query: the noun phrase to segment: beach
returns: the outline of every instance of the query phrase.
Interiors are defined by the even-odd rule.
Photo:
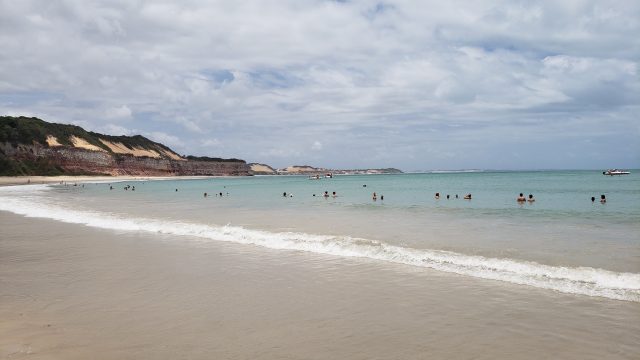
[[[167,359],[172,358],[285,359],[415,359],[419,358],[476,359],[514,358],[525,359],[553,358],[574,359],[633,359],[638,355],[640,340],[639,303],[578,296],[392,264],[381,265],[373,261],[278,251],[225,243],[210,243],[187,246],[174,242],[168,237],[94,229],[42,219],[32,219],[1,212],[0,223],[3,233],[0,243],[0,357],[15,359]]]
[[[55,184],[66,183],[75,184],[85,182],[109,182],[130,181],[153,180],[163,180],[176,179],[176,176],[157,177],[159,176],[126,176],[122,175],[114,176],[89,176],[78,176],[64,175],[62,176],[0,176],[0,186],[39,184]],[[208,178],[203,176],[183,176],[182,179],[189,179]]]
[[[637,177],[611,179],[591,172],[562,171],[556,172],[345,176],[313,181],[294,176],[147,179],[143,178],[52,179],[50,185],[6,186],[0,189],[0,357],[48,359],[167,359],[171,358],[278,359],[514,359],[635,359],[640,351],[640,306]],[[511,193],[525,185],[537,195],[537,203],[518,205]],[[433,192],[464,194],[467,188],[474,192],[474,201],[433,199]],[[609,204],[591,203],[587,196],[596,191],[606,192]],[[385,201],[369,198],[372,191],[385,195]],[[319,196],[324,190],[337,193],[336,198]]]

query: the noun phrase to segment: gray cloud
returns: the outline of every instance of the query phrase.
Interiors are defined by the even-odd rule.
[[[0,0],[0,113],[36,115],[51,121],[72,122],[94,130],[125,134],[142,133],[173,147],[180,153],[235,157],[281,166],[305,162],[330,167],[397,166],[406,169],[453,168],[559,168],[640,167],[640,129],[637,118],[640,102],[638,59],[640,55],[640,4],[633,1],[569,1],[556,3],[529,1],[352,1],[346,2],[324,1],[19,1]]]

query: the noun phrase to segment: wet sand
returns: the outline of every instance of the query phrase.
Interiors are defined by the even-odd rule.
[[[15,359],[217,359],[530,359],[551,358],[574,359],[636,359],[640,351],[640,304],[574,295],[362,259],[339,258],[295,251],[281,251],[227,243],[188,241],[184,238],[102,230],[0,212],[0,357]]]

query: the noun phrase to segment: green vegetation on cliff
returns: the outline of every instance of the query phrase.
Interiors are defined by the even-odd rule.
[[[129,149],[137,148],[150,149],[160,148],[169,151],[173,152],[171,149],[159,143],[154,142],[140,135],[130,136],[114,136],[101,134],[87,131],[80,127],[75,125],[50,123],[34,117],[22,117],[0,116],[0,143],[5,142],[10,143],[15,146],[19,144],[31,145],[34,141],[46,146],[46,139],[49,135],[54,136],[61,145],[72,146],[71,136],[75,136],[83,139],[89,143],[103,149],[108,152],[112,152],[109,148],[98,139],[101,139],[116,143],[121,143]]]
[[[245,162],[244,160],[233,158],[228,159],[220,158],[214,158],[203,156],[194,156],[190,155],[185,157],[187,160],[196,161],[218,162]]]
[[[223,175],[222,171],[234,172],[230,170],[222,170],[218,167],[212,167],[208,170],[207,166],[188,167],[194,161],[215,162],[247,164],[242,160],[187,156],[186,161],[177,160],[179,155],[166,146],[148,139],[141,135],[131,136],[113,136],[87,131],[78,126],[72,125],[50,123],[34,117],[24,117],[0,116],[0,176],[33,175],[83,175],[105,173],[118,169],[119,164],[125,163],[131,165],[132,160],[146,157],[134,153],[152,154],[153,161],[178,162],[171,165],[157,165],[164,170],[154,167],[153,162],[149,163],[150,158],[143,159],[127,171],[138,171],[144,174],[148,171],[182,175]],[[100,154],[110,154],[114,165],[104,165],[104,157],[96,161],[96,153],[73,145],[71,137],[77,137],[98,148],[105,150]],[[52,147],[46,142],[50,135],[59,143]],[[121,149],[116,153],[102,141],[109,142],[116,150]],[[132,152],[123,151],[122,145]],[[84,160],[77,160],[79,155]]]
[[[15,176],[36,174],[46,176],[55,176],[64,174],[63,170],[52,165],[47,159],[41,158],[33,160],[29,159],[18,161],[7,157],[0,151],[0,176]]]

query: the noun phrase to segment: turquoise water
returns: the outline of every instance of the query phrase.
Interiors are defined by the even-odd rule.
[[[579,294],[635,301],[640,301],[640,171],[632,171],[631,175],[612,177],[604,176],[598,171],[463,172],[391,175],[336,176],[331,179],[310,180],[304,176],[273,176],[144,181],[6,188],[0,191],[0,210],[121,231],[140,231],[158,233],[164,240],[191,242],[225,241],[286,251],[299,251],[352,257],[403,264]],[[520,204],[515,200],[520,192],[534,195],[536,202]],[[602,193],[608,201],[603,205],[599,200]],[[472,194],[471,201],[461,198],[468,193]],[[322,197],[325,191],[338,196]],[[377,202],[372,200],[373,191],[378,194]],[[135,186],[135,190],[124,190],[124,186]],[[438,191],[441,199],[433,198]]]
[[[555,220],[572,218],[614,224],[634,224],[640,220],[640,170],[626,176],[603,176],[599,171],[534,171],[530,172],[480,172],[345,176],[336,176],[331,179],[310,180],[304,176],[269,176],[238,178],[216,178],[200,180],[185,180],[144,182],[138,185],[136,196],[170,202],[199,201],[207,191],[210,199],[222,191],[224,198],[230,197],[234,200],[223,204],[232,208],[269,209],[286,208],[301,211],[312,208],[331,206],[356,211],[377,207],[408,211],[422,209],[468,217],[487,217]],[[119,191],[125,185],[118,185],[115,192],[108,192],[106,186],[99,187],[99,194],[129,198],[132,193]],[[515,200],[520,192],[527,196],[532,193],[536,199],[535,203],[518,204]],[[331,194],[335,191],[337,196],[326,199],[321,195],[326,191]],[[602,193],[607,197],[607,204],[601,204],[599,200]],[[283,201],[283,192],[294,195],[287,201]],[[472,193],[472,200],[468,201],[461,198],[468,193]],[[377,192],[378,201],[372,201],[372,193]],[[434,198],[436,191],[440,193],[440,201]],[[596,198],[595,203],[590,200],[591,196]],[[379,199],[382,194],[385,201]]]

